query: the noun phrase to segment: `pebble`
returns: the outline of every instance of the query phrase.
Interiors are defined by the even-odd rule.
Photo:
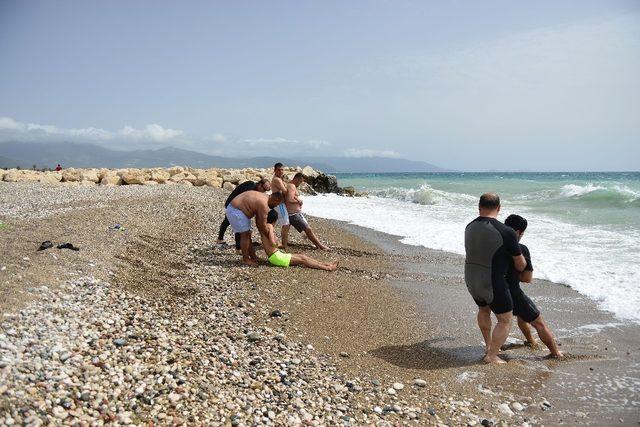
[[[350,357],[349,353],[345,352],[340,352],[339,355],[341,357],[346,358]]]
[[[391,395],[396,395],[397,393],[396,389],[392,388],[388,388],[387,391],[388,394]]]
[[[127,340],[126,339],[118,338],[113,340],[114,345],[118,346],[116,347],[121,347],[127,344]]]
[[[277,317],[282,317],[282,312],[279,310],[274,310],[270,313],[270,317],[274,318]]]
[[[503,403],[498,405],[498,409],[502,414],[510,416],[514,415],[513,411],[511,409],[506,403]]]
[[[393,388],[396,390],[403,390],[404,388],[404,384],[398,382],[394,382],[396,383],[393,383]]]
[[[427,383],[425,380],[421,379],[415,379],[413,383],[415,386],[420,387],[426,387]]]
[[[524,410],[524,406],[521,403],[517,402],[512,402],[511,404],[511,408],[516,411],[520,412]]]

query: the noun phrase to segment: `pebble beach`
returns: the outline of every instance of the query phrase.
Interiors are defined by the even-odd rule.
[[[452,362],[445,356],[389,363],[388,349],[419,341],[433,328],[423,320],[423,312],[391,284],[415,275],[404,266],[414,255],[389,252],[333,221],[309,218],[319,235],[333,248],[331,252],[312,251],[311,244],[292,232],[292,252],[306,253],[323,260],[340,259],[342,268],[334,273],[297,268],[281,269],[268,266],[261,251],[262,264],[257,268],[243,267],[233,248],[222,248],[214,244],[228,191],[220,187],[163,185],[92,186],[0,181],[0,425],[401,425],[550,425],[559,420],[554,401],[540,393],[519,396],[504,388],[459,379],[469,367]],[[588,423],[584,416],[563,412],[563,423]],[[516,372],[523,366],[510,363],[500,376]],[[60,243],[72,243],[79,251],[55,248]],[[50,240],[54,247],[38,251],[41,242]],[[480,366],[489,379],[496,368]]]

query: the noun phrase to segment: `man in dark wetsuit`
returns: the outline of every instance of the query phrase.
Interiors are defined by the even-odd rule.
[[[269,180],[265,179],[261,179],[259,182],[247,181],[240,184],[233,190],[226,200],[224,205],[226,209],[233,199],[237,196],[247,191],[258,191],[263,193],[271,190],[271,186]],[[224,243],[224,235],[230,224],[225,214],[224,219],[220,226],[218,238],[216,243],[220,244]],[[235,247],[238,252],[241,249],[240,244],[240,233],[235,233]]]
[[[535,346],[535,341],[532,335],[529,325],[530,324],[535,328],[540,338],[550,351],[549,357],[558,358],[564,356],[559,350],[553,334],[547,325],[534,302],[523,292],[520,286],[520,282],[530,283],[532,279],[532,275],[533,269],[529,250],[524,244],[519,244],[522,252],[527,264],[523,272],[518,272],[511,263],[506,277],[509,287],[513,302],[513,313],[517,318],[518,325],[529,344],[533,347]],[[504,224],[515,230],[519,242],[520,241],[528,225],[527,220],[521,216],[512,214],[507,217]]]
[[[526,262],[521,252],[515,231],[501,223],[496,219],[500,210],[500,199],[496,193],[486,193],[481,196],[479,203],[479,217],[467,225],[465,231],[465,280],[468,290],[479,308],[477,321],[486,345],[486,353],[483,360],[488,363],[507,363],[497,356],[510,331],[512,317],[513,303],[505,277],[512,260],[517,271],[522,272],[526,266]],[[496,315],[498,321],[492,332],[491,311]]]

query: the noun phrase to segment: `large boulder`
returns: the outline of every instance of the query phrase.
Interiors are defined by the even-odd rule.
[[[167,169],[165,170],[172,176],[185,172],[185,168],[184,168],[180,166],[174,166]]]
[[[92,169],[81,170],[81,180],[84,181],[90,181],[94,183],[99,183],[100,179],[98,174],[98,170]]]
[[[121,177],[114,171],[109,171],[108,173],[104,174],[100,182],[101,185],[106,185],[111,186],[118,185],[122,185],[123,182]]]
[[[62,179],[62,174],[59,172],[46,172],[39,175],[39,182],[42,183],[51,184],[55,184],[59,183]]]
[[[219,177],[215,176],[207,176],[204,183],[205,185],[210,187],[221,188],[223,185],[223,179]]]
[[[29,170],[25,170],[9,169],[4,175],[3,180],[6,182],[37,182],[39,179],[39,175],[37,172]]]
[[[168,180],[177,183],[182,183],[182,181],[186,181],[190,183],[191,184],[193,184],[197,179],[194,175],[187,171],[184,171],[177,174],[170,176],[172,177]]]
[[[308,183],[304,182],[302,182],[298,188],[298,190],[300,193],[312,195],[317,195],[317,193]]]
[[[163,169],[158,169],[160,170],[152,170],[150,176],[152,181],[163,184],[171,178],[171,174],[167,171]]]
[[[233,191],[236,187],[236,185],[235,185],[230,182],[224,182],[223,186],[221,187],[225,190],[229,191]]]
[[[118,174],[122,179],[123,182],[128,185],[140,185],[144,184],[144,182],[148,180],[146,174],[144,170],[136,169],[126,169],[126,170],[118,172]]]
[[[231,173],[223,175],[223,181],[226,182],[236,185],[242,182],[246,181],[246,177],[242,174],[235,172],[236,173]]]
[[[148,180],[150,181],[146,181],[142,184],[148,186],[159,185],[159,183],[158,182],[153,180]]]
[[[341,191],[340,187],[338,187],[337,178],[332,175],[328,175],[321,173],[314,179],[310,179],[307,181],[316,192],[321,193],[340,193]]]
[[[83,170],[79,169],[71,168],[67,169],[62,170],[62,181],[65,182],[77,182],[82,181],[82,176]]]
[[[4,176],[6,173],[6,171],[2,169],[0,169],[0,181],[3,181],[4,180]]]
[[[309,166],[305,166],[301,171],[305,179],[311,178],[314,179],[318,177],[319,176],[319,172],[318,172],[311,167]]]

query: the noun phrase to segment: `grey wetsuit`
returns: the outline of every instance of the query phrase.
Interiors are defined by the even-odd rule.
[[[466,226],[465,233],[465,249],[466,253],[465,266],[465,281],[469,292],[479,307],[489,305],[494,313],[499,314],[508,312],[513,310],[513,302],[505,276],[513,256],[522,255],[515,231],[511,228],[506,226],[496,219],[487,217],[478,217]]]

